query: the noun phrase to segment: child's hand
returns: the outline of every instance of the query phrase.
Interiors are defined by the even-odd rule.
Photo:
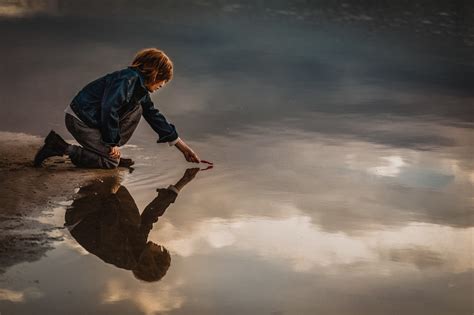
[[[200,159],[197,155],[192,149],[188,147],[186,150],[182,151],[183,154],[186,160],[186,161],[196,163],[200,163]]]
[[[115,159],[120,159],[120,156],[121,154],[118,146],[113,146],[115,147],[111,147],[109,152],[109,156]]]
[[[199,163],[201,161],[200,160],[197,154],[181,139],[179,139],[179,140],[175,145],[183,154],[187,162]]]

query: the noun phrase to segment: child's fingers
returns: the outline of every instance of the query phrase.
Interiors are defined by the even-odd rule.
[[[120,157],[120,151],[116,149],[113,149],[109,154],[112,158],[117,159],[121,158]]]

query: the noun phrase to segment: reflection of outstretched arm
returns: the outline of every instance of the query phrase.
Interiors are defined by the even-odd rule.
[[[185,172],[181,179],[174,185],[173,186],[179,191],[187,184],[194,179],[196,175],[199,171],[201,169],[197,168],[188,168]]]
[[[150,225],[157,221],[159,217],[163,214],[170,204],[174,202],[177,196],[177,193],[171,189],[158,189],[158,196],[146,207],[141,216],[142,224]]]
[[[162,216],[171,203],[174,203],[177,197],[179,191],[194,178],[199,171],[199,168],[189,168],[182,177],[175,185],[171,185],[166,189],[157,189],[158,195],[144,210],[141,216],[141,230],[148,234],[152,227],[152,224],[156,222],[160,216]]]

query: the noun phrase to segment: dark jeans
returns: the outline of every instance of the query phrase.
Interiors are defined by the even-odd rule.
[[[119,159],[115,159],[109,156],[110,147],[102,143],[100,130],[90,127],[70,114],[66,114],[65,123],[68,130],[81,146],[72,145],[69,152],[69,156],[73,164],[79,167],[92,168],[103,168],[107,169],[116,168],[119,163]],[[130,138],[138,125],[142,114],[142,110],[141,106],[135,106],[133,110],[127,113],[121,118],[119,123],[121,140],[119,146],[124,145]]]

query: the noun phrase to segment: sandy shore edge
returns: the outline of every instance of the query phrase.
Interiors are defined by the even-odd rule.
[[[92,180],[117,174],[120,170],[93,170],[76,168],[68,159],[59,157],[48,159],[42,168],[34,168],[32,163],[35,153],[43,144],[44,138],[21,133],[4,132],[0,131],[0,274],[4,272],[7,268],[20,262],[37,260],[52,248],[52,244],[57,238],[52,237],[50,231],[56,228],[54,225],[38,221],[37,218],[51,212],[60,204],[72,199],[77,189]]]

